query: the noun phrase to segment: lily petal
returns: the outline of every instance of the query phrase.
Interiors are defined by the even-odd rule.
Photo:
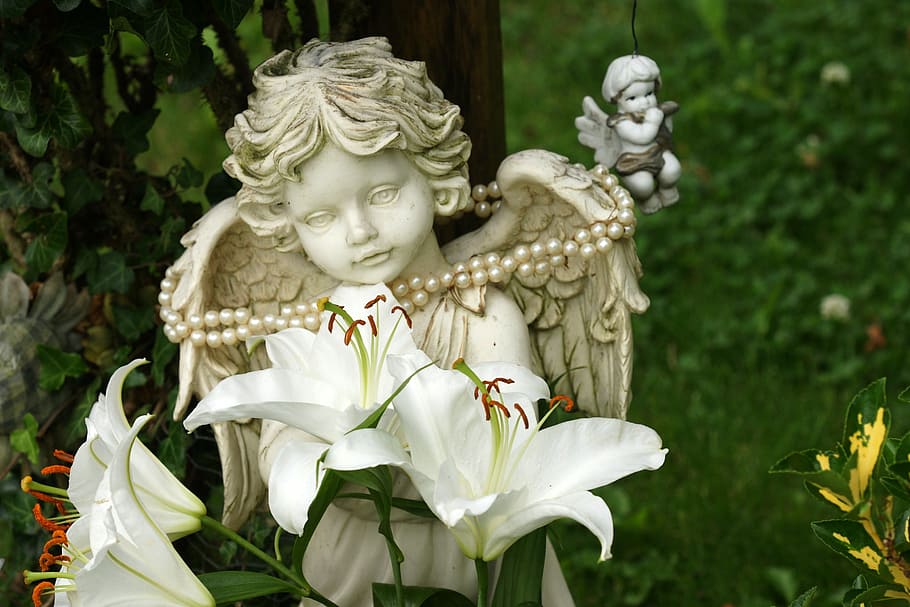
[[[301,535],[308,519],[308,510],[317,493],[325,473],[318,461],[329,446],[321,443],[302,441],[292,441],[285,445],[277,455],[269,476],[269,508],[276,521],[283,530]]]

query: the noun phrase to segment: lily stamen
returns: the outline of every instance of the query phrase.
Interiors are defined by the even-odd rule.
[[[521,405],[517,402],[513,404],[513,407],[520,415],[525,428],[525,429],[529,429],[529,421],[527,416]]]
[[[36,503],[33,508],[32,512],[35,519],[41,527],[50,532],[59,531],[64,531],[69,527],[69,523],[58,523],[44,516],[41,510],[41,503]]]
[[[68,452],[58,449],[54,449],[53,454],[54,457],[59,460],[68,463],[74,463],[74,455],[68,453]]]
[[[412,328],[412,321],[406,310],[402,307],[398,305],[395,306],[390,309],[391,314],[397,311],[400,311],[406,322],[408,326],[408,328]]]
[[[345,346],[350,345],[355,330],[358,325],[366,325],[366,322],[360,319],[358,319],[353,321],[345,331],[344,340]]]
[[[41,595],[46,592],[53,593],[55,588],[54,584],[49,581],[42,581],[33,588],[32,595],[32,599],[34,607],[41,607],[43,603],[43,599]]]
[[[372,336],[376,337],[378,334],[378,330],[374,317],[371,315],[369,315],[368,318],[371,329]]]
[[[384,294],[380,293],[376,297],[365,304],[364,308],[367,309],[374,306],[380,301],[387,302],[387,298]]]
[[[567,412],[571,412],[575,408],[575,404],[573,400],[569,396],[563,395],[555,395],[550,399],[549,404],[549,408],[552,409],[560,403],[565,403],[564,410]]]
[[[62,545],[68,545],[68,539],[64,531],[57,530],[52,533],[52,538],[46,542],[43,548],[44,552],[48,552],[50,548],[55,546]]]
[[[52,474],[64,474],[69,475],[70,471],[70,466],[56,464],[52,465],[49,465],[41,469],[41,474],[45,476]]]

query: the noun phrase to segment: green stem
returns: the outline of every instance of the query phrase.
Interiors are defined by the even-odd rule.
[[[488,563],[479,558],[475,560],[475,566],[478,584],[478,594],[477,607],[487,607],[488,579]]]
[[[393,542],[387,539],[386,541],[391,563],[396,593],[396,607],[405,607],[403,592],[403,586],[400,565],[396,552],[396,547]]]
[[[301,575],[295,573],[278,560],[260,549],[256,546],[234,531],[226,527],[220,522],[206,515],[201,518],[202,525],[233,541],[286,577],[300,585],[308,594],[313,590]]]

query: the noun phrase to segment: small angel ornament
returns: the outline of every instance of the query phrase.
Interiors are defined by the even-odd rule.
[[[535,149],[505,158],[493,184],[471,188],[466,170],[470,146],[459,111],[428,78],[424,64],[395,58],[386,39],[370,38],[346,43],[310,42],[298,51],[284,51],[256,68],[248,109],[237,116],[226,136],[232,151],[224,169],[243,184],[237,195],[212,208],[182,239],[187,251],[167,272],[160,299],[167,337],[180,345],[180,387],[176,415],[184,414],[193,395],[204,397],[222,378],[266,365],[261,351],[246,353],[244,339],[289,327],[320,328],[317,300],[341,285],[386,283],[413,320],[413,337],[418,347],[444,369],[461,357],[470,363],[502,360],[534,368],[591,413],[622,418],[629,403],[632,356],[631,313],[642,313],[650,303],[637,284],[641,271],[632,238],[635,228],[634,201],[603,167],[589,172],[559,156]],[[342,503],[321,520],[312,545],[326,547],[303,561],[308,580],[340,605],[370,605],[370,581],[389,578],[384,541],[375,531],[375,516]],[[292,427],[254,420],[214,425],[224,472],[226,525],[239,526],[262,499],[276,446],[296,439]],[[438,523],[404,517],[395,532],[398,541],[417,550],[402,564],[405,583],[467,590],[474,580],[473,567],[452,544],[440,541]],[[474,208],[476,202],[494,215],[480,228],[441,247],[433,230],[434,218]],[[557,563],[550,558],[544,576],[544,605],[572,605]]]
[[[676,102],[669,101],[658,104],[656,95],[661,85],[660,72],[656,62],[645,56],[634,54],[616,58],[608,68],[602,86],[603,98],[617,105],[618,112],[611,115],[604,112],[590,96],[583,99],[583,115],[575,120],[579,142],[595,150],[595,160],[605,166],[614,168],[644,213],[653,213],[676,202],[679,196],[676,186],[681,170],[679,161],[672,151],[672,115],[680,109]]]

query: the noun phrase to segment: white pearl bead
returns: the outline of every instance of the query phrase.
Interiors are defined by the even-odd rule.
[[[488,191],[488,195],[493,198],[497,198],[501,197],[501,191],[496,181],[491,181],[487,187]]]
[[[488,275],[490,282],[498,283],[502,282],[506,279],[507,275],[503,269],[499,267],[493,267],[488,270]]]
[[[414,311],[414,304],[410,300],[406,299],[401,302],[402,307],[408,315],[412,314]]]
[[[593,257],[597,253],[597,249],[595,245],[589,242],[584,244],[580,248],[580,253],[581,257],[585,259],[589,259]]]
[[[534,271],[537,274],[543,276],[550,275],[551,267],[548,261],[540,261],[535,264]]]
[[[546,254],[546,246],[539,242],[535,242],[530,246],[531,256],[536,259],[541,257]]]
[[[479,286],[485,285],[488,281],[488,273],[484,270],[475,270],[471,275],[471,279],[474,285]]]
[[[219,320],[222,325],[229,326],[234,323],[234,311],[230,309],[222,309],[219,313]]]
[[[170,306],[172,301],[172,296],[170,292],[161,291],[158,295],[158,301],[160,305],[165,306]]]
[[[514,257],[510,255],[506,255],[501,259],[500,266],[505,272],[510,273],[514,272],[516,270],[518,263]]]
[[[309,304],[305,303],[299,303],[294,306],[294,313],[300,316],[304,316],[310,309]]]
[[[549,257],[549,264],[553,267],[559,267],[565,265],[566,261],[566,257],[563,255],[554,255]]]
[[[592,170],[593,175],[599,178],[603,178],[608,172],[607,168],[601,164],[596,164]]]
[[[321,310],[320,310],[318,301],[311,301],[308,305],[308,307],[309,311],[317,315],[321,313]]]
[[[250,320],[251,314],[250,309],[242,307],[235,310],[234,311],[235,322],[239,325],[240,324],[246,324]]]
[[[621,238],[624,232],[622,225],[616,222],[611,222],[607,228],[607,236],[614,240]]]
[[[531,257],[531,253],[529,247],[525,245],[520,245],[515,248],[513,255],[518,262],[525,262],[529,261]]]
[[[596,222],[591,227],[591,233],[594,238],[598,238],[602,237],[606,235],[606,226],[601,222]]]
[[[464,262],[459,262],[454,265],[453,271],[456,275],[460,273],[466,273],[468,270],[468,265]]]
[[[165,335],[170,342],[177,343],[181,340],[173,326],[165,326],[163,330]]]
[[[582,228],[577,231],[574,237],[574,239],[577,243],[582,244],[589,242],[591,239],[591,234],[589,230]]]
[[[635,215],[633,210],[625,208],[620,210],[617,216],[617,219],[619,223],[625,226],[632,225],[635,221]]]
[[[243,341],[249,338],[250,334],[249,326],[245,325],[238,325],[235,330],[238,340]]]
[[[579,244],[572,240],[564,242],[563,249],[563,254],[566,256],[573,256],[578,254],[579,248]]]
[[[479,202],[483,201],[487,198],[488,194],[488,190],[486,186],[482,185],[475,185],[472,189],[471,195],[474,200]]]
[[[472,272],[475,271],[484,269],[486,265],[484,259],[475,256],[470,259],[468,264],[469,268]]]
[[[617,202],[619,208],[624,209],[630,209],[634,208],[634,200],[630,196],[626,195],[619,198]]]
[[[289,304],[285,304],[281,306],[280,312],[280,316],[287,317],[291,317],[294,313],[294,307]]]
[[[477,204],[474,211],[477,216],[481,218],[487,218],[491,216],[492,212],[492,207],[490,203],[484,201]]]
[[[598,251],[602,253],[607,251],[612,248],[612,242],[609,238],[605,237],[600,237],[596,242],[596,247]]]
[[[319,316],[313,312],[309,312],[304,316],[303,321],[303,326],[307,329],[311,331],[315,331],[319,329],[320,323]]]
[[[205,326],[210,327],[216,327],[219,323],[219,315],[217,311],[209,310],[211,311],[206,311],[203,318]]]
[[[427,292],[423,290],[415,290],[411,295],[411,299],[415,306],[422,307],[426,305],[429,299]]]
[[[497,267],[500,263],[500,257],[497,253],[491,252],[486,255],[484,259],[484,265],[488,268]]]
[[[603,179],[603,184],[605,189],[609,191],[617,185],[618,181],[616,177],[611,174],[607,174]]]
[[[627,237],[631,237],[635,234],[636,228],[637,227],[633,224],[634,225],[625,226],[624,231],[624,236]]]
[[[274,328],[279,331],[288,328],[288,319],[285,317],[277,317],[274,321]]]
[[[173,292],[175,286],[175,282],[170,278],[164,278],[160,283],[160,290],[166,292]]]
[[[197,314],[191,314],[187,319],[187,323],[191,329],[201,329],[203,325],[203,320],[201,316]]]
[[[471,275],[466,273],[462,272],[455,275],[455,286],[462,289],[465,289],[469,287],[471,283]]]
[[[238,340],[237,337],[236,332],[233,328],[229,328],[223,330],[221,335],[222,343],[227,346],[232,346],[236,344]]]
[[[529,262],[525,262],[520,264],[517,269],[517,273],[521,276],[526,277],[531,275],[534,270],[534,266]]]
[[[211,331],[206,334],[205,341],[208,346],[214,348],[221,346],[222,342],[222,337],[220,331]]]
[[[448,289],[453,285],[454,281],[455,274],[451,271],[447,271],[440,277],[440,281],[442,288]]]
[[[408,292],[408,286],[406,282],[402,280],[397,280],[393,283],[392,290],[393,293],[396,297],[400,298],[404,297]]]
[[[192,345],[198,347],[204,345],[206,342],[206,334],[201,330],[193,330],[190,335],[190,341]]]
[[[296,316],[291,317],[288,322],[288,326],[292,328],[303,328],[303,318],[300,316],[294,315]]]
[[[267,329],[275,329],[276,316],[270,313],[263,316],[262,321],[263,326]]]
[[[422,289],[424,285],[424,279],[420,276],[414,276],[409,279],[408,284],[411,291],[416,291]]]
[[[575,168],[583,171],[587,169],[583,163],[575,163],[571,165]]]
[[[622,187],[617,185],[611,188],[609,192],[610,196],[618,200],[624,196],[628,196],[628,192]]]
[[[256,316],[251,316],[249,319],[248,325],[251,335],[256,335],[261,333],[263,329],[263,320]]]
[[[560,253],[564,249],[561,241],[555,238],[550,238],[546,244],[546,249],[548,254],[553,255]]]
[[[434,293],[438,291],[441,287],[439,279],[433,274],[429,274],[426,278],[424,282],[424,287],[428,293]]]
[[[499,211],[503,202],[500,200],[498,200],[492,204],[492,213],[495,213]]]
[[[167,322],[168,317],[171,312],[170,308],[162,307],[159,311],[159,317],[162,321]]]
[[[176,331],[176,335],[181,339],[185,338],[190,334],[190,329],[188,325],[184,322],[177,322],[174,326],[174,330]]]
[[[165,272],[165,276],[172,279],[175,278],[177,274],[173,267],[168,267]]]

